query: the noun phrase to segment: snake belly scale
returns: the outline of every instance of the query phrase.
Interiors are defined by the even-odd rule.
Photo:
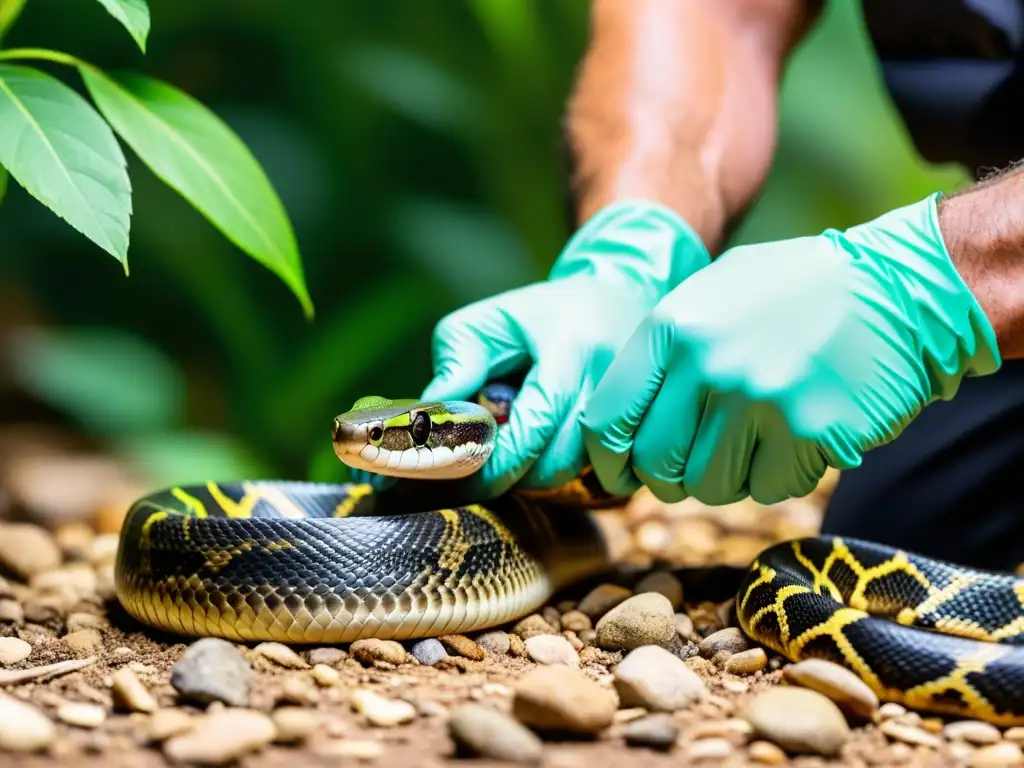
[[[512,492],[484,504],[432,505],[450,484],[475,472],[485,461],[516,390],[501,384],[488,384],[476,402],[424,402],[364,398],[334,421],[334,448],[340,459],[355,469],[410,479],[436,480],[411,508],[381,513],[376,507],[381,495],[368,483],[330,484],[261,480],[176,487],[151,493],[133,503],[123,522],[115,570],[116,597],[130,616],[153,628],[189,637],[216,636],[242,642],[343,643],[363,638],[406,639],[476,631],[509,623],[538,609],[558,590],[613,566],[592,509],[625,502],[605,495],[588,466],[559,490]],[[975,718],[1005,726],[1024,724],[1024,578],[963,568],[873,543],[822,536],[782,542],[766,549],[750,565],[737,592],[736,615],[744,634],[789,659],[824,658],[843,665],[860,677],[880,698],[925,711]]]

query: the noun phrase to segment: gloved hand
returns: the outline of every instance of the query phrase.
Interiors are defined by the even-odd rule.
[[[490,378],[529,368],[523,385],[511,409],[508,422],[500,427],[496,448],[485,466],[470,479],[481,496],[494,497],[521,480],[525,487],[554,487],[568,481],[584,465],[586,458],[577,418],[582,405],[613,356],[652,307],[678,283],[711,261],[698,235],[675,212],[647,201],[611,203],[586,222],[569,241],[551,268],[548,279],[476,302],[445,316],[435,328],[433,346],[435,376],[421,395],[426,399],[469,399]]]
[[[829,465],[841,470],[858,467],[865,451],[895,439],[921,409],[936,399],[952,399],[963,376],[992,374],[1002,364],[993,329],[951,261],[939,230],[935,195],[844,231],[826,230],[822,235],[733,248],[676,288],[650,313],[614,360],[588,402],[582,420],[586,446],[600,483],[610,492],[629,493],[644,483],[662,501],[678,501],[690,495],[713,506],[749,497],[770,504],[811,492]]]

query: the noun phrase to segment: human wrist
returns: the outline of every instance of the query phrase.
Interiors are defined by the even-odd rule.
[[[559,279],[583,275],[619,283],[625,277],[632,288],[640,291],[648,302],[655,303],[691,275],[711,262],[710,253],[696,231],[684,218],[667,206],[650,200],[630,199],[616,201],[601,208],[576,231],[555,261],[548,275],[549,279]]]
[[[898,305],[909,332],[914,334],[934,395],[947,400],[954,395],[963,376],[987,375],[999,369],[1002,360],[994,327],[948,250],[939,222],[937,207],[939,193],[935,193],[915,203],[894,209],[866,223],[851,228],[841,235],[858,253],[876,265],[876,278],[887,283],[899,298]]]

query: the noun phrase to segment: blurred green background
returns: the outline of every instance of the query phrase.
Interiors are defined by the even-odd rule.
[[[431,328],[443,314],[465,303],[540,278],[570,233],[559,135],[563,104],[587,40],[586,0],[390,0],[376,3],[258,0],[208,0],[202,3],[151,2],[153,25],[145,57],[99,4],[72,0],[30,0],[5,45],[57,47],[110,69],[133,68],[168,81],[202,101],[235,129],[262,163],[293,220],[317,317],[307,324],[295,299],[280,281],[225,240],[208,222],[128,153],[135,200],[127,279],[120,266],[12,183],[0,209],[0,318],[6,378],[136,465],[156,484],[257,475],[340,480],[346,473],[329,448],[330,419],[364,393],[414,397],[429,378]],[[853,224],[967,179],[960,169],[928,167],[919,160],[884,92],[855,1],[836,2],[797,54],[785,77],[781,137],[775,165],[760,201],[735,236],[735,243],[792,236]],[[42,65],[83,93],[74,73]]]

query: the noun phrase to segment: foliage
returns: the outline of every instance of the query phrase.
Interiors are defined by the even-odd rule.
[[[430,331],[441,315],[467,302],[541,277],[570,232],[559,134],[563,106],[587,39],[587,4],[572,0],[494,0],[361,3],[210,0],[204,3],[160,3],[158,21],[144,39],[148,77],[94,74],[82,84],[108,124],[153,173],[137,173],[127,157],[137,209],[131,217],[132,278],[118,281],[88,256],[93,242],[63,234],[68,229],[12,184],[0,210],[0,324],[38,323],[44,329],[15,334],[7,352],[20,383],[143,467],[159,482],[261,475],[337,480],[346,474],[329,447],[330,419],[362,395],[416,396],[429,377]],[[797,235],[855,223],[963,180],[959,168],[927,168],[917,157],[885,97],[855,3],[832,3],[821,26],[801,48],[785,76],[778,154],[764,193],[733,238],[738,242]],[[221,235],[229,210],[208,221],[185,202],[216,184],[197,177],[167,141],[155,147],[161,133],[130,122],[139,98],[168,120],[178,113],[152,78],[172,83],[203,103],[258,157],[292,222],[316,318],[308,323],[285,301],[275,275],[236,255],[239,244]],[[9,37],[24,45],[46,44],[132,70],[142,46],[117,45],[125,34],[101,12],[89,15],[80,0],[31,0]],[[281,236],[284,218],[248,200],[258,222]],[[199,151],[241,153],[202,130]],[[227,189],[241,196],[255,186],[232,177]]]

